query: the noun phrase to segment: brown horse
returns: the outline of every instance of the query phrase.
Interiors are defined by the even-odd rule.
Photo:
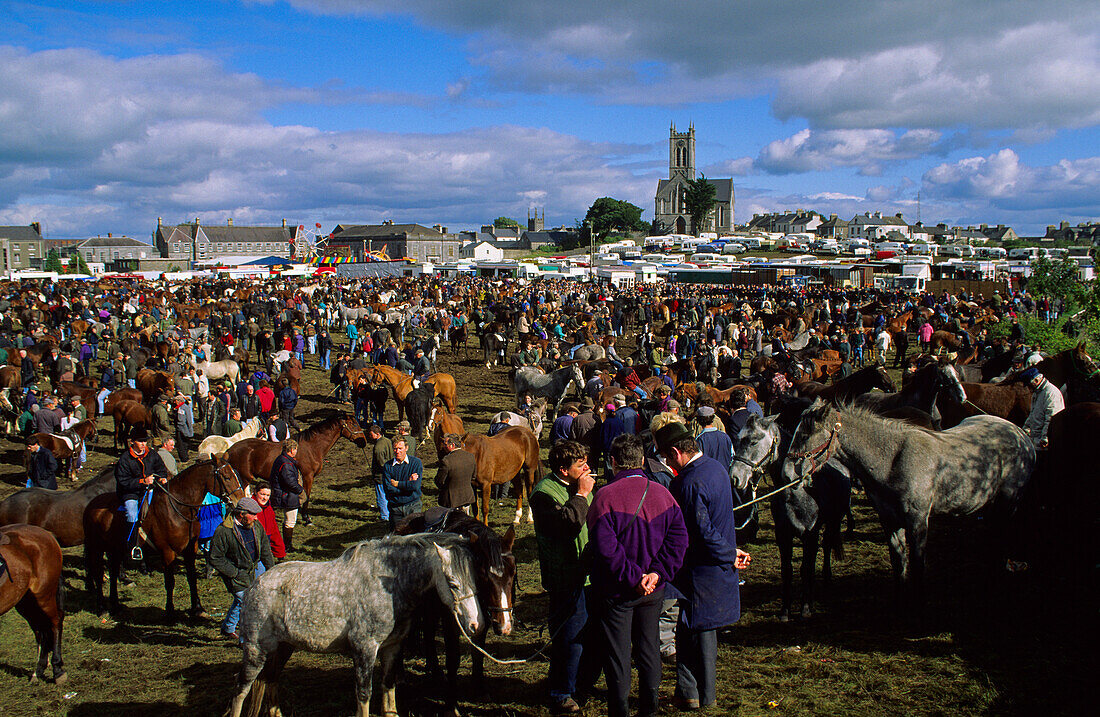
[[[712,386],[704,386],[716,407],[725,404],[736,389],[742,388],[747,390],[749,398],[755,401],[757,397],[755,389],[747,385],[735,385],[725,389],[718,389]],[[696,383],[686,383],[678,386],[672,396],[678,401],[691,405],[697,402],[698,390]]]
[[[17,388],[21,388],[21,371],[19,366],[15,365],[7,365],[0,368],[0,389]]]
[[[437,450],[438,459],[442,460],[446,452],[443,445],[443,439],[445,435],[452,434],[463,435],[465,431],[462,419],[458,415],[448,412],[440,402],[436,402],[429,416],[428,429],[431,433]]]
[[[47,659],[52,661],[54,684],[61,684],[66,681],[61,652],[62,633],[64,614],[63,600],[62,557],[61,548],[50,533],[34,525],[17,524],[0,527],[0,552],[7,569],[0,573],[0,615],[14,607],[26,619],[35,635],[38,648],[38,661],[30,681],[46,680]]]
[[[113,464],[101,470],[99,474],[72,490],[52,490],[36,487],[22,489],[0,502],[0,525],[26,523],[38,526],[52,533],[64,548],[84,543],[84,531],[82,517],[85,508],[94,497],[115,489],[114,468]]]
[[[31,436],[38,444],[50,450],[54,457],[60,461],[64,460],[66,473],[71,481],[76,481],[78,477],[73,469],[73,459],[79,457],[89,437],[94,437],[96,430],[96,420],[91,418],[80,422],[68,429],[57,434],[43,433],[36,433]],[[29,466],[34,454],[28,448],[24,455],[24,465]]]
[[[363,430],[353,418],[344,413],[340,413],[301,432],[297,437],[299,446],[296,459],[306,497],[302,504],[303,510],[308,502],[314,480],[323,468],[324,458],[341,435],[361,447],[365,447],[366,441]],[[282,443],[252,438],[232,445],[225,455],[246,482],[269,479],[274,461],[282,451]]]
[[[114,421],[114,446],[117,450],[120,445],[124,447],[131,430],[137,427],[143,427],[150,433],[155,433],[155,423],[151,412],[148,407],[138,401],[122,400],[111,405],[109,412]]]
[[[195,560],[200,528],[198,515],[205,495],[210,493],[233,505],[246,495],[246,484],[225,458],[223,454],[191,466],[164,484],[156,483],[148,512],[142,523],[147,543],[156,547],[163,559],[166,596],[165,610],[169,619],[174,619],[175,560],[183,556],[191,599],[190,613],[194,617],[201,617],[203,612],[197,589],[197,576]],[[103,613],[103,557],[106,552],[110,583],[109,607],[113,615],[119,611],[117,589],[127,525],[116,494],[111,492],[94,497],[89,503],[83,514],[86,581],[87,589],[95,597],[97,613]]]
[[[296,394],[300,392],[300,382],[302,367],[301,363],[296,357],[292,356],[283,364],[283,368],[277,380],[278,382],[287,381]]]
[[[141,403],[143,398],[142,394],[137,388],[117,388],[109,394],[104,402],[104,415],[110,415],[114,404],[124,400],[129,400]]]
[[[518,524],[522,516],[523,500],[525,494],[529,497],[541,473],[538,440],[531,429],[521,426],[511,426],[492,437],[476,434],[467,434],[463,437],[464,449],[475,456],[477,467],[477,475],[475,486],[481,493],[481,520],[488,526],[491,486],[512,482],[517,502],[513,523]],[[533,513],[528,505],[528,522],[533,522]]]
[[[387,383],[393,390],[398,409],[399,420],[404,417],[404,399],[413,388],[413,377],[388,366],[377,365],[370,368],[370,381],[375,384]],[[435,391],[435,396],[442,399],[450,413],[455,413],[457,409],[455,380],[450,374],[442,373],[435,373],[426,377],[423,382],[433,384]]]
[[[74,381],[60,381],[58,384],[57,393],[60,398],[68,398],[75,395],[81,399],[81,403],[85,406],[92,417],[97,416],[98,404],[96,397],[99,390]]]
[[[174,378],[171,373],[149,369],[141,369],[136,376],[136,386],[142,393],[144,402],[151,405],[157,401],[162,393],[174,393],[175,389]]]
[[[1008,385],[976,383],[962,383],[968,401],[962,404],[954,400],[938,401],[937,406],[941,414],[941,427],[945,429],[954,427],[964,419],[972,416],[984,414],[1000,417],[1022,427],[1030,412],[1032,396],[1029,388],[1021,384]]]

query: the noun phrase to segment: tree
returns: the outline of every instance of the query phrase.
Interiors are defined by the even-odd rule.
[[[496,228],[509,228],[520,229],[521,227],[520,223],[516,220],[504,216],[500,216],[494,220],[493,226]]]
[[[59,253],[56,249],[51,249],[44,263],[43,268],[44,271],[63,273],[64,270]]]
[[[599,239],[603,239],[613,231],[629,232],[634,231],[641,231],[644,227],[641,217],[642,209],[632,203],[607,197],[598,198],[591,206],[585,216],[584,223],[590,223],[594,232]]]
[[[1028,281],[1027,288],[1032,295],[1060,299],[1067,305],[1079,305],[1086,299],[1087,288],[1079,279],[1079,267],[1073,259],[1067,256],[1056,263],[1045,257],[1040,257],[1034,266],[1032,275]]]
[[[705,175],[700,175],[700,179],[688,180],[684,198],[685,206],[691,219],[692,232],[696,237],[700,232],[704,221],[713,207],[716,195],[715,186],[707,181]]]
[[[77,273],[91,275],[92,273],[83,257],[78,253],[74,253],[70,259],[68,267],[69,273]]]

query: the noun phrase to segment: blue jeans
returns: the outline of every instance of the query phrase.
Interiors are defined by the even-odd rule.
[[[128,523],[137,523],[139,519],[139,501],[136,499],[129,499],[124,501],[123,505],[126,515],[126,519]]]
[[[376,484],[375,488],[376,498],[379,507],[381,520],[385,521],[389,521],[390,518],[388,504],[388,499],[385,492],[384,486],[381,484]]]
[[[640,398],[644,400],[648,398],[647,392],[640,386],[635,386],[633,390]]]
[[[321,356],[321,368],[325,370],[331,369],[330,361],[330,357],[331,349],[325,349]]]
[[[107,397],[111,392],[107,389],[103,389],[98,393],[96,397],[98,408],[98,412],[101,416],[105,411],[104,404]]]
[[[221,628],[224,633],[236,632],[240,616],[242,601],[245,591],[240,591],[232,593],[232,602],[226,613],[225,619],[223,620]]]

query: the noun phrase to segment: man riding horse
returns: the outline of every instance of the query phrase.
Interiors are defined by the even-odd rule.
[[[158,480],[163,484],[167,483],[167,470],[159,454],[148,449],[148,434],[145,428],[139,426],[130,433],[128,449],[119,459],[115,467],[116,492],[120,503],[125,510],[127,525],[125,555],[135,562],[141,561],[143,556],[139,543],[139,530],[143,509],[151,502],[154,480]]]

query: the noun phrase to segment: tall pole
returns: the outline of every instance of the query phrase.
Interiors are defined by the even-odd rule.
[[[590,220],[584,223],[588,226],[590,250],[590,260],[589,264],[590,274],[590,280],[595,284],[596,278],[594,259],[594,245],[595,238],[592,223]]]

